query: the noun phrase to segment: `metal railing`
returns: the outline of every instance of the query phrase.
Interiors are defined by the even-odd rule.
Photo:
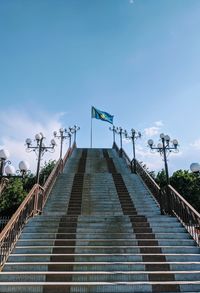
[[[0,232],[1,232],[10,219],[10,217],[5,217],[7,216],[3,217],[0,217]]]
[[[37,213],[38,201],[40,201],[42,196],[42,192],[43,190],[41,186],[37,184],[35,184],[27,196],[18,208],[17,210],[11,218],[0,234],[0,265],[2,266],[5,262],[7,258],[12,250],[20,234],[22,229],[26,223],[28,219]]]
[[[193,238],[197,243],[199,246],[200,244],[200,215],[183,197],[170,185],[165,189],[163,193],[165,200],[164,199],[165,205],[167,202],[167,206],[166,209],[168,209],[170,214],[176,216],[179,220],[185,227]]]
[[[200,245],[200,214],[180,195],[171,185],[165,186],[167,187],[161,189],[159,186],[143,167],[136,159],[136,173],[141,177],[143,181],[149,189],[159,205],[160,206],[161,214],[166,214],[177,217],[178,219],[191,235],[198,245]],[[124,150],[122,150],[122,156],[125,160],[130,168],[132,163],[130,159]],[[120,154],[120,150],[116,144],[113,144],[113,148]]]
[[[29,219],[35,215],[39,214],[42,210],[58,175],[62,172],[65,164],[68,158],[72,152],[76,145],[72,145],[74,146],[68,150],[63,160],[61,159],[57,162],[55,166],[43,187],[38,184],[35,184],[24,200],[18,208],[0,234],[0,267],[2,267],[6,261],[20,235],[23,228]]]

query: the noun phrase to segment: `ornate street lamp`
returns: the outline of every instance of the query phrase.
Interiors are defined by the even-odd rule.
[[[29,152],[34,151],[38,157],[37,169],[36,176],[36,183],[40,184],[39,183],[39,178],[40,164],[41,158],[44,154],[45,152],[50,151],[48,152],[52,152],[56,151],[54,149],[56,145],[56,143],[54,139],[51,140],[51,145],[49,146],[45,146],[45,143],[44,145],[43,141],[45,138],[42,133],[40,133],[35,135],[36,146],[32,146],[32,140],[29,138],[26,139],[26,147],[27,145],[26,151]]]
[[[53,132],[55,138],[61,139],[60,140],[60,160],[62,157],[62,153],[63,143],[64,139],[69,138],[69,147],[71,147],[71,133],[69,131],[68,132],[66,128],[64,129],[65,128],[61,128],[59,129],[59,133],[58,135],[56,131]],[[65,134],[66,132],[66,136]]]
[[[4,149],[1,149],[0,152],[0,179],[5,178],[23,178],[29,171],[29,164],[25,161],[21,161],[19,164],[19,170],[16,171],[14,166],[11,165],[11,161],[8,160],[9,156],[9,151]],[[17,175],[18,174],[20,175]]]
[[[80,127],[76,125],[72,126],[74,127],[69,127],[69,132],[72,134],[74,134],[74,144],[76,144],[76,134],[78,130],[79,132],[80,128]]]
[[[122,131],[124,130],[120,127],[116,127],[115,130],[116,133],[119,134],[120,138],[120,157],[122,157],[122,137],[125,133],[125,131]]]
[[[166,180],[167,185],[171,184],[170,183],[169,179],[169,175],[167,161],[167,154],[168,156],[170,152],[177,152],[179,151],[177,147],[178,147],[178,142],[176,139],[172,140],[172,142],[170,141],[170,137],[168,135],[164,135],[162,132],[160,135],[161,143],[158,143],[157,147],[154,146],[154,143],[152,139],[150,139],[148,140],[148,144],[151,150],[154,151],[154,150],[160,153],[161,156],[163,156],[164,164],[165,168]],[[171,143],[171,147],[170,144]]]
[[[113,133],[113,145],[115,142],[115,137],[116,129],[114,125],[111,127],[109,127],[109,131],[110,129]]]
[[[126,130],[124,131],[125,135],[126,140],[127,139],[130,139],[132,141],[133,151],[133,160],[131,162],[131,171],[132,173],[136,173],[136,162],[135,147],[135,141],[139,138],[141,138],[141,132],[136,132],[136,130],[132,129],[131,128],[131,133],[129,136]]]

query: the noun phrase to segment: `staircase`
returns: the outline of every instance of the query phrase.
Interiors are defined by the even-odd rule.
[[[78,292],[104,293],[119,292],[123,293],[134,292],[200,292],[200,250],[187,232],[176,218],[168,216],[161,216],[158,206],[147,188],[137,175],[131,174],[124,160],[112,149],[75,149],[72,155],[68,160],[63,172],[59,175],[42,214],[30,220],[25,227],[17,244],[0,274],[0,292],[34,292],[53,293]]]

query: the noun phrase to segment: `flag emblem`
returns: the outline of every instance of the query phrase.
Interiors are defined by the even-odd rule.
[[[103,121],[108,122],[112,124],[113,124],[113,118],[114,116],[106,112],[99,110],[92,106],[92,109],[91,114],[92,118],[99,119]]]

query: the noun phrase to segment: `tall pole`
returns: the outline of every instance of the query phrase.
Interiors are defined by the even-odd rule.
[[[3,159],[1,159],[0,168],[0,176],[4,175],[3,174],[4,164],[5,160]]]
[[[122,158],[122,129],[121,127],[119,132],[120,136],[120,155]]]
[[[71,148],[71,133],[69,133],[69,148]]]
[[[113,126],[113,145],[115,142],[115,128]]]
[[[43,137],[42,137],[39,142],[39,146],[38,159],[37,167],[36,178],[36,183],[39,184],[39,180],[40,166],[41,157],[42,151],[42,145]]]
[[[62,159],[62,155],[63,141],[64,139],[63,132],[61,132],[61,140],[60,153],[60,159]]]
[[[91,127],[90,140],[90,148],[92,148],[92,129],[93,131],[92,126],[93,126],[92,123],[92,114],[91,117]]]
[[[135,147],[135,132],[132,132],[132,138],[133,152],[133,173],[136,173],[136,162]]]
[[[165,168],[166,178],[166,182],[168,186],[170,183],[169,176],[168,167],[167,160],[166,151],[165,140],[166,139],[162,138],[163,152],[164,162]]]

